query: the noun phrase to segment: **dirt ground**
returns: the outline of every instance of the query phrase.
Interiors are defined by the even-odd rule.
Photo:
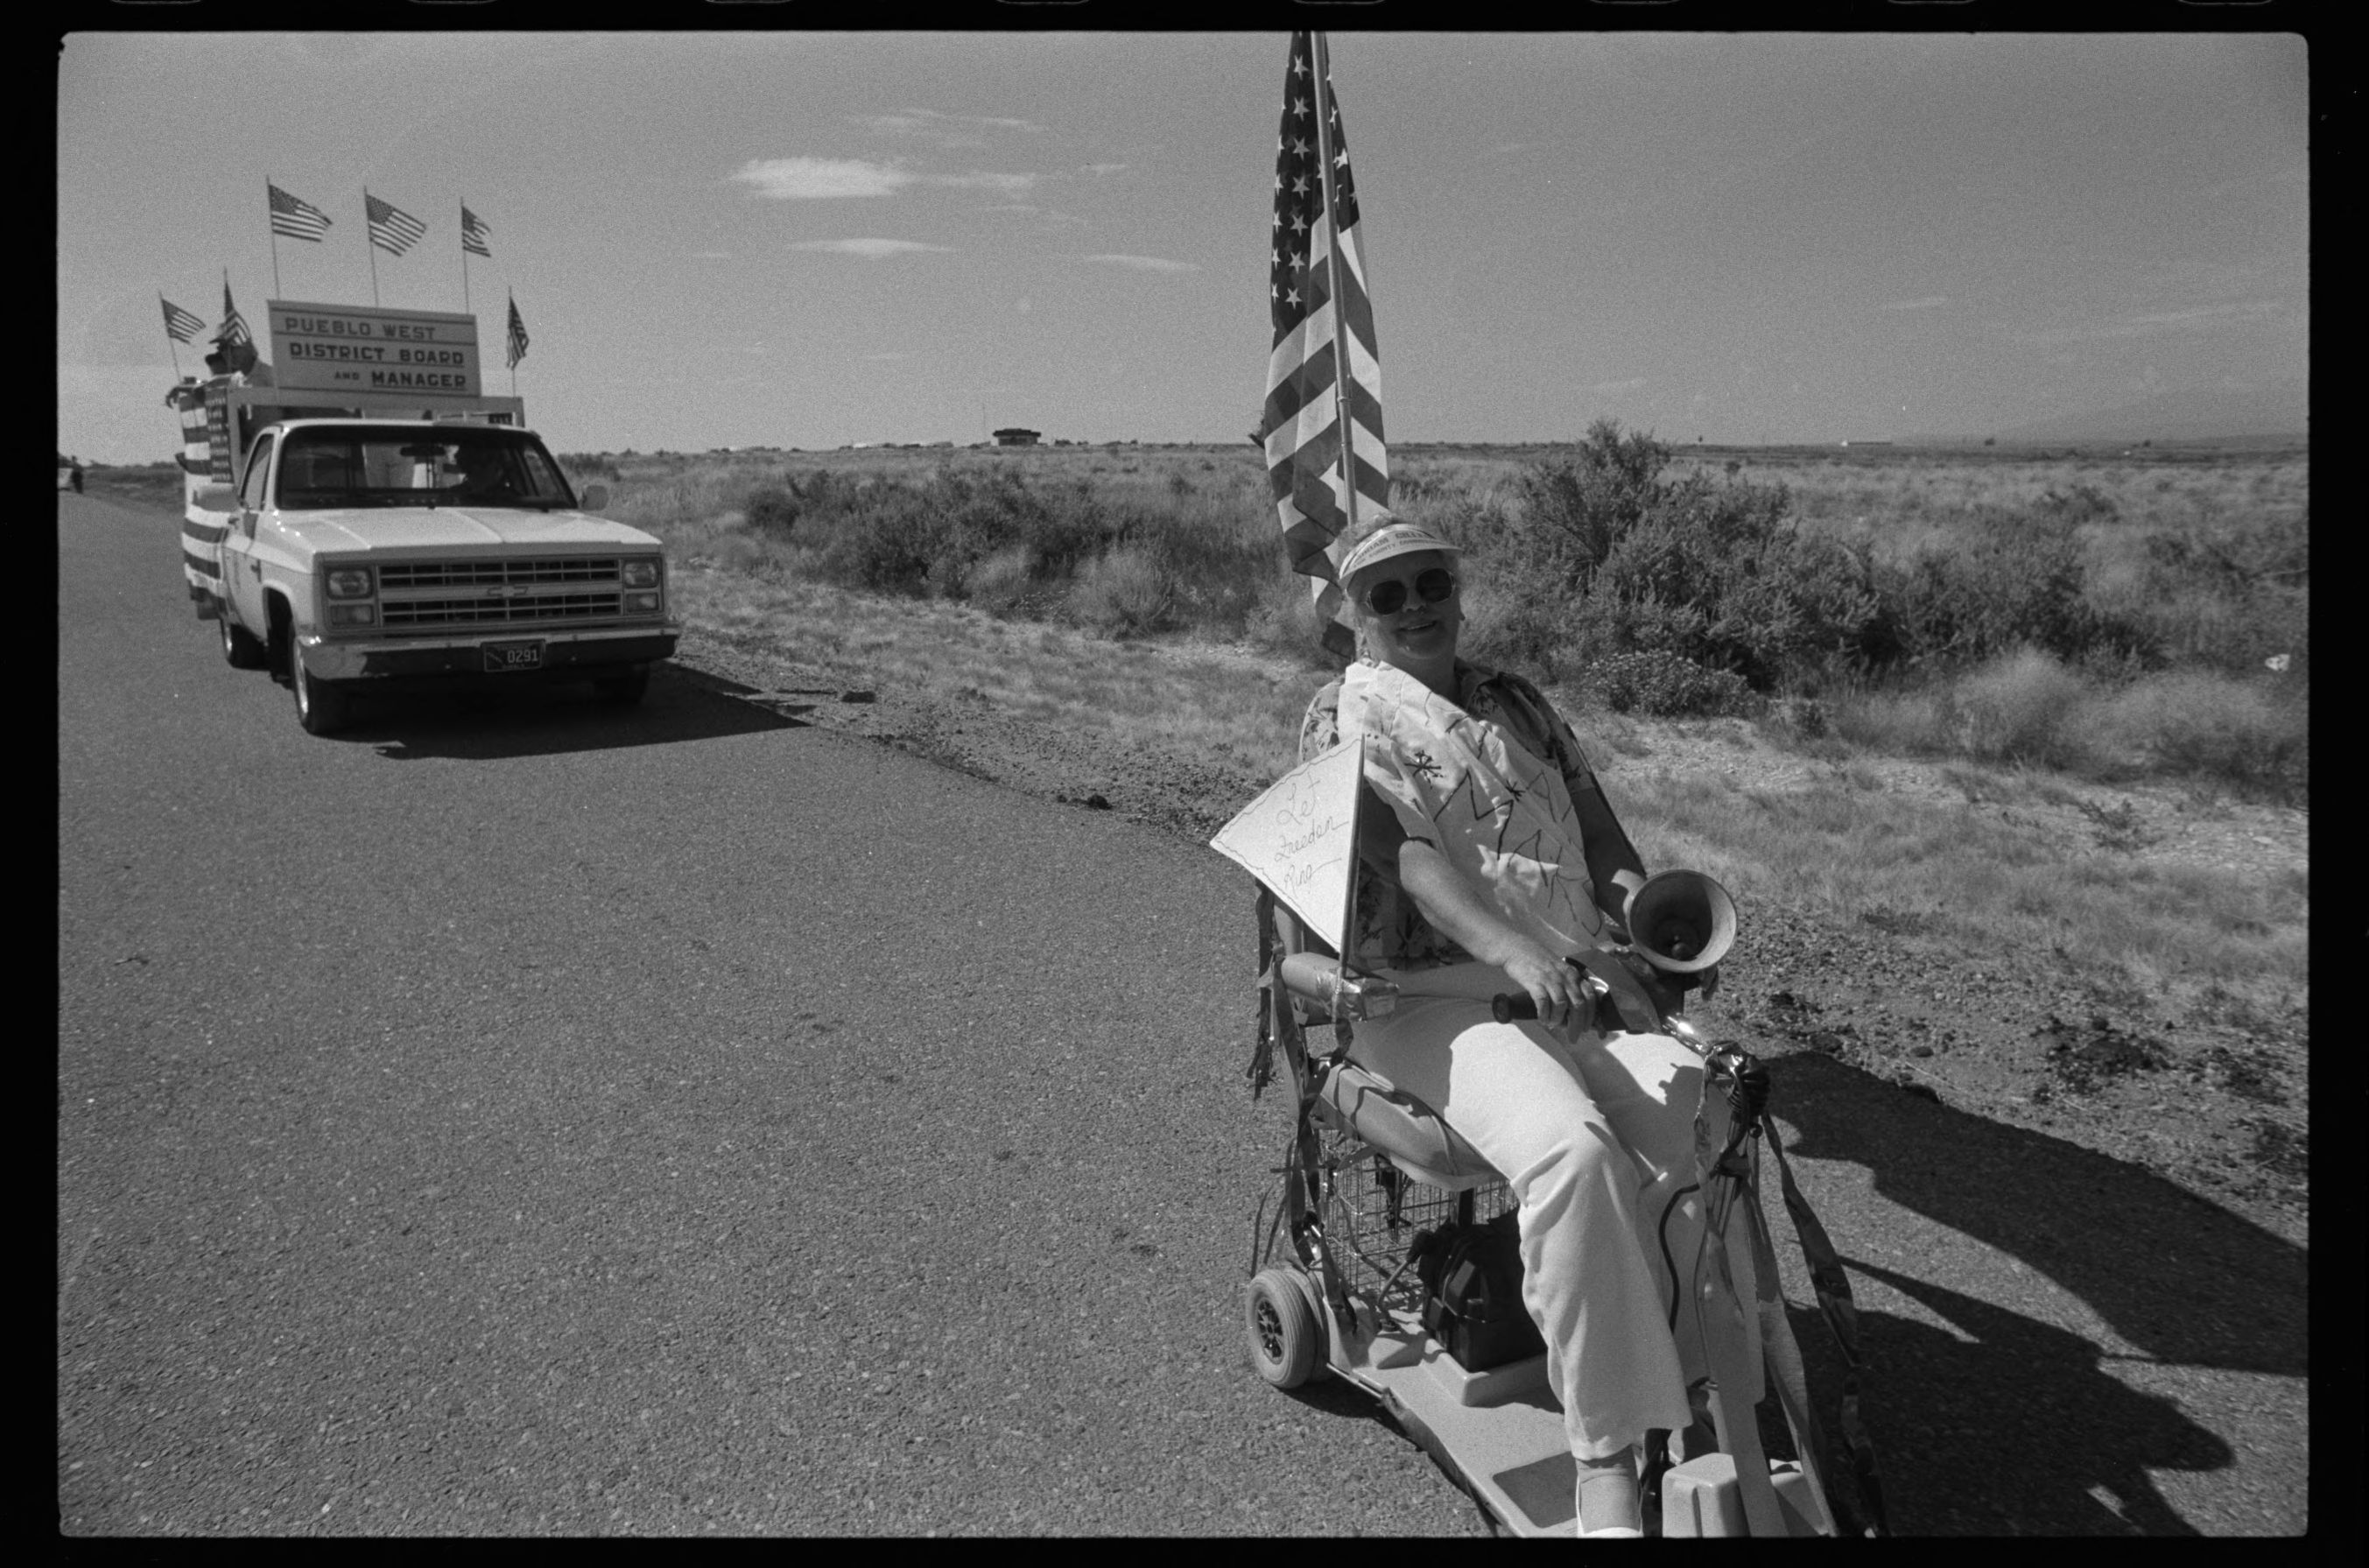
[[[1828,915],[1758,898],[1751,911],[1749,944],[1716,997],[1691,1013],[1704,1031],[1769,1057],[1814,1052],[1875,1075],[1908,1093],[2030,1129],[2146,1168],[2299,1245],[2308,1245],[2307,1018],[2303,997],[2272,1012],[2231,999],[2176,1001],[2100,975],[2066,952],[2023,948],[2012,958],[1968,956],[1919,930],[1914,917],[1871,917],[1845,926]],[[980,701],[866,686],[859,671],[795,665],[754,638],[728,639],[693,629],[677,660],[696,679],[806,723],[869,738],[1041,797],[1205,840],[1267,784],[1201,758],[1033,724]],[[2302,867],[2307,860],[2308,814],[2299,809],[2224,802],[2203,810],[2173,787],[2078,785],[1986,799],[1938,762],[1857,759],[1881,774],[1882,789],[2004,816],[2072,856],[2115,853],[2214,866]],[[1717,772],[1749,788],[1810,788],[1829,766],[1773,746],[1736,721],[1639,727],[1626,751],[1596,756],[1609,790],[1648,786],[1654,773]]]

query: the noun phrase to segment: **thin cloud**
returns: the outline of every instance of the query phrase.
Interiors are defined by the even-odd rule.
[[[2166,333],[2202,331],[2235,319],[2255,317],[2281,310],[2283,301],[2258,300],[2209,305],[2184,310],[2137,314],[2115,322],[2015,334],[2016,341],[2043,346],[2155,336]]]
[[[927,252],[950,252],[953,247],[899,239],[866,236],[840,239],[797,242],[788,247],[794,250],[855,256],[876,260],[893,256]]]
[[[729,177],[750,187],[755,195],[771,200],[807,200],[890,196],[914,186],[990,189],[1014,196],[1026,193],[1036,182],[1037,176],[981,171],[963,174],[927,174],[893,163],[801,156],[772,159],[751,159]]]
[[[996,117],[953,115],[927,109],[910,109],[891,114],[846,116],[850,121],[877,133],[923,140],[944,147],[975,147],[986,144],[982,132],[1036,132],[1042,128],[1025,120]]]
[[[1082,166],[1082,171],[1100,177],[1123,171],[1128,166],[1126,163],[1105,162]]]
[[[1166,273],[1183,273],[1200,270],[1197,264],[1154,257],[1121,254],[1096,254],[1082,257],[1084,261],[1121,266],[1139,270]]]
[[[721,251],[701,251],[691,254],[692,259],[729,259],[729,253]]]
[[[1934,308],[1947,304],[1949,301],[1947,296],[1929,296],[1917,299],[1888,303],[1877,307],[1885,311],[1912,311]]]
[[[793,200],[888,196],[913,181],[913,175],[896,166],[856,160],[825,159],[804,156],[750,161],[730,177],[750,186],[758,195],[772,200]]]

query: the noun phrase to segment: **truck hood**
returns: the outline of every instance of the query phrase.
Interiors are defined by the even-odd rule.
[[[527,555],[630,546],[658,547],[659,541],[646,532],[579,511],[470,507],[406,508],[352,509],[280,513],[280,525],[313,549],[431,555],[462,549],[507,548]]]

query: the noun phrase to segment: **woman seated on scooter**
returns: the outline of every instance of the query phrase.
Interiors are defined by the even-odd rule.
[[[1570,729],[1528,681],[1456,658],[1462,610],[1456,546],[1414,524],[1386,523],[1356,544],[1343,562],[1342,578],[1360,657],[1311,706],[1301,740],[1304,757],[1362,733],[1368,739],[1360,825],[1362,876],[1352,956],[1360,968],[1394,974],[1403,992],[1394,1013],[1356,1024],[1350,1056],[1431,1105],[1506,1179],[1517,1201],[1525,1304],[1540,1327],[1578,1471],[1579,1528],[1587,1536],[1640,1532],[1639,1449],[1648,1429],[1688,1425],[1688,1366],[1700,1367],[1690,1312],[1678,1313],[1684,1354],[1667,1324],[1675,1283],[1661,1264],[1659,1227],[1671,1196],[1693,1181],[1693,1117],[1702,1084],[1700,1058],[1665,1035],[1595,1032],[1592,1001],[1566,955],[1624,942],[1620,906],[1645,868],[1612,815]],[[1691,1264],[1700,1226],[1700,1196],[1691,1196],[1668,1223],[1671,1257]],[[1487,996],[1514,988],[1537,1002],[1539,1022],[1494,1023]]]

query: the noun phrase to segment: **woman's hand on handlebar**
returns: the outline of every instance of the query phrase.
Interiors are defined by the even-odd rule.
[[[1544,945],[1524,936],[1499,966],[1532,1002],[1540,1020],[1560,1027],[1593,1003],[1583,970],[1551,953]]]

